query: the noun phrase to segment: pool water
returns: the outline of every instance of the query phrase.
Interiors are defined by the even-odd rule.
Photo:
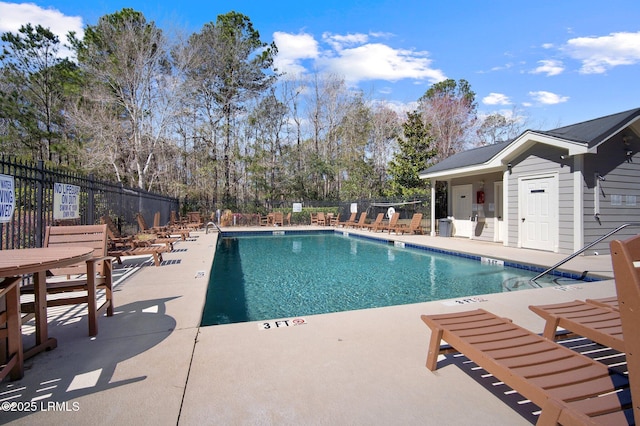
[[[502,292],[504,281],[519,277],[532,278],[535,273],[519,269],[483,263],[477,260],[419,249],[398,247],[389,244],[337,234],[294,235],[222,237],[219,242],[214,259],[202,321],[202,326],[283,318],[431,301]]]

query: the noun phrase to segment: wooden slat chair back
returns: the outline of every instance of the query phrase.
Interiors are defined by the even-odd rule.
[[[152,233],[152,231],[148,226],[144,217],[140,212],[136,213],[136,219],[139,227],[139,231],[143,233]]]
[[[274,212],[273,219],[273,224],[276,226],[284,226],[284,216],[283,212]]]
[[[108,245],[107,246],[108,233],[106,224],[102,225],[53,226],[47,227],[44,245],[44,247],[75,246],[89,247],[93,248],[93,258],[106,258]],[[54,275],[65,275],[69,278],[74,275],[86,274],[88,267],[86,262],[81,262],[67,267],[49,270]],[[96,263],[96,272],[105,277],[105,261],[101,260]]]
[[[324,226],[326,225],[326,218],[324,212],[318,212],[317,215],[317,225]]]
[[[46,287],[47,294],[58,294],[70,292],[81,292],[85,294],[78,296],[60,297],[53,299],[47,300],[47,307],[81,304],[87,303],[88,308],[89,336],[97,336],[98,328],[98,317],[106,312],[107,316],[112,316],[114,307],[112,285],[112,258],[107,255],[108,246],[107,239],[107,224],[99,225],[49,226],[46,231],[44,247],[80,246],[93,248],[93,258],[87,261],[61,268],[54,268],[49,271],[57,280],[48,280]],[[105,289],[105,301],[98,307],[97,292],[98,288]],[[21,286],[21,294],[34,293],[33,285]],[[34,312],[33,303],[24,303],[22,311],[27,313]]]
[[[379,229],[383,222],[384,217],[384,213],[378,213],[374,222],[365,226],[367,228],[373,231],[377,231]]]
[[[362,212],[359,218],[358,222],[352,223],[351,226],[355,228],[362,227],[366,225],[367,213],[368,212]]]
[[[350,225],[351,224],[355,223],[357,215],[357,213],[353,212],[352,214],[351,212],[349,219],[343,222],[340,222],[338,219],[337,225],[345,227]]]
[[[633,410],[636,421],[640,421],[640,334],[637,329],[640,322],[640,268],[639,264],[640,260],[640,235],[622,241],[616,239],[610,243],[611,255],[617,295],[619,303],[618,307],[622,320],[623,337],[625,343],[627,364],[633,402]]]
[[[423,230],[421,224],[423,218],[423,214],[421,213],[415,213],[413,216],[411,221],[409,225],[409,233],[422,234],[423,234]]]

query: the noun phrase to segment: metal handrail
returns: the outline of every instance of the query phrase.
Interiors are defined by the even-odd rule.
[[[215,222],[211,221],[212,222],[208,222],[205,226],[205,234],[208,234],[208,229],[209,225],[213,225],[217,229],[219,233],[223,233],[222,232],[220,228]]]
[[[634,222],[630,223],[626,223],[622,225],[591,243],[582,248],[541,273],[532,278],[530,281],[534,282],[538,279],[550,272],[584,252],[590,248],[614,234],[623,229],[630,226],[640,226],[640,222]]]

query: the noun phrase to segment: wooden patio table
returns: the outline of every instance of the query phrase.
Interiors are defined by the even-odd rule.
[[[0,278],[15,277],[33,273],[33,280],[35,291],[35,334],[36,342],[35,346],[24,351],[24,360],[44,350],[53,349],[57,346],[57,339],[48,337],[46,287],[46,270],[67,266],[88,260],[93,257],[93,247],[55,247],[0,250]]]

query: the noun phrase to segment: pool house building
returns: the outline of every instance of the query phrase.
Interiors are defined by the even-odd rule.
[[[564,254],[576,251],[624,223],[640,221],[640,108],[546,131],[527,130],[515,139],[458,153],[421,172],[420,177],[432,181],[432,199],[435,199],[435,182],[440,181],[447,184],[447,214],[452,224],[452,236],[503,243],[507,247],[534,249]],[[602,241],[585,254],[609,254],[608,241]],[[627,228],[616,234],[616,238],[624,238],[633,234],[638,230]],[[430,234],[436,235],[436,221],[431,221]],[[435,205],[432,205],[431,217],[435,217]]]

